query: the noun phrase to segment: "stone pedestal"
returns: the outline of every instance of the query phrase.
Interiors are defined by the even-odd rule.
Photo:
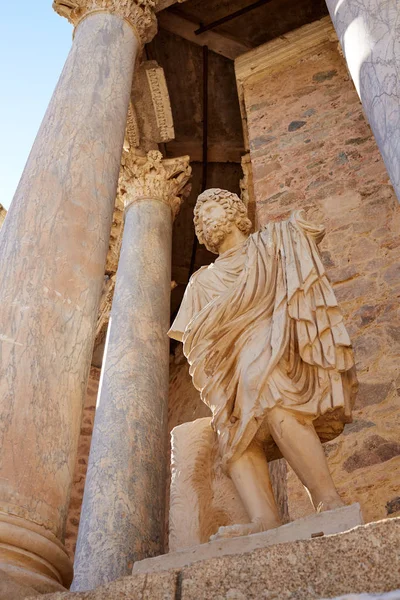
[[[106,345],[79,531],[75,563],[75,576],[72,589],[81,591],[91,589],[131,572],[134,561],[163,552],[166,459],[167,453],[167,421],[169,350],[168,338],[171,277],[171,247],[173,212],[180,203],[178,195],[190,176],[188,157],[163,161],[159,151],[151,151],[146,158],[126,157],[122,171],[120,185],[126,208],[124,233]]]
[[[398,83],[400,76],[400,55],[398,45],[400,30],[400,8],[397,0],[370,0],[366,3],[355,0],[325,0],[346,58],[347,64],[384,161],[397,196],[400,202],[400,147],[399,143],[400,127],[400,96]]]
[[[135,60],[139,42],[126,8],[118,15],[118,0],[108,11],[86,13],[96,7],[81,1],[68,15],[77,24],[72,48],[33,147],[0,236],[0,354],[0,560],[5,573],[20,583],[42,592],[68,587],[72,579],[72,567],[62,545],[80,425],[82,407],[90,364],[99,301],[101,292]],[[132,19],[144,11],[133,2]],[[64,14],[66,4],[55,3]]]
[[[213,541],[180,551],[161,556],[140,561],[134,564],[133,574],[156,572],[186,567],[202,561],[216,559],[224,556],[237,555],[263,548],[300,540],[308,540],[347,531],[363,524],[363,520],[359,503],[355,503],[335,510],[318,513],[302,519],[297,520],[277,528],[251,535]],[[182,510],[182,520],[185,521],[185,514]],[[186,512],[192,507],[186,505]]]

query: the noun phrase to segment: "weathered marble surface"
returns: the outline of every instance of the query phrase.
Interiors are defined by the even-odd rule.
[[[124,156],[119,184],[125,207],[125,225],[101,377],[75,560],[74,590],[89,590],[131,572],[134,561],[162,553],[164,545],[164,516],[166,479],[169,343],[167,335],[170,307],[172,227],[173,216],[181,203],[180,195],[190,176],[189,156],[164,161],[160,152],[151,150],[145,157],[128,154]]]
[[[170,268],[172,219],[170,207],[156,200],[146,200],[133,205],[127,212],[123,240],[105,355],[88,470],[76,554],[73,590],[90,589],[130,572],[135,560],[160,553],[164,547],[162,538],[165,496],[165,461],[166,457],[169,344],[166,334],[169,324]]]
[[[138,44],[130,26],[118,17],[101,13],[88,18],[77,28],[74,43],[33,147],[14,199],[0,234],[0,304],[0,414],[0,511],[43,527],[43,536],[50,532],[62,540],[65,525],[83,402],[89,368],[114,204],[134,62]],[[15,550],[24,542],[18,537]]]
[[[400,92],[399,88],[400,64],[399,40],[400,34],[400,9],[398,0],[325,0],[344,52],[348,66],[387,169],[400,202]]]

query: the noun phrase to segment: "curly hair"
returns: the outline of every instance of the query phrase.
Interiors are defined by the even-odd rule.
[[[251,230],[252,224],[247,215],[247,208],[237,194],[218,188],[212,188],[205,191],[198,196],[194,211],[194,219],[195,231],[200,243],[204,243],[202,234],[202,230],[199,225],[199,215],[201,206],[208,201],[214,201],[220,204],[224,208],[228,221],[234,223],[240,231],[246,234]]]

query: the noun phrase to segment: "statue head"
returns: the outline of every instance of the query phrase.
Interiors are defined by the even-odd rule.
[[[237,195],[229,191],[217,188],[212,188],[205,191],[198,197],[194,211],[194,216],[195,232],[200,243],[205,245],[208,250],[217,254],[220,246],[235,227],[245,235],[249,233],[252,225],[247,215],[247,210],[245,205]]]

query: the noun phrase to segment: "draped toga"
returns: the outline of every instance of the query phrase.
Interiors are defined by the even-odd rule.
[[[311,419],[322,442],[332,439],[341,433],[346,422],[350,422],[357,386],[352,348],[335,296],[322,264],[317,245],[324,236],[324,228],[305,221],[298,210],[286,221],[268,224],[264,229],[249,236],[246,241],[221,254],[210,266],[200,268],[190,279],[179,311],[169,332],[170,337],[183,341],[183,351],[188,360],[193,383],[213,414],[212,425],[217,434],[224,463],[238,458],[261,432],[268,458],[280,457],[280,453],[268,431],[268,411],[277,406]]]

